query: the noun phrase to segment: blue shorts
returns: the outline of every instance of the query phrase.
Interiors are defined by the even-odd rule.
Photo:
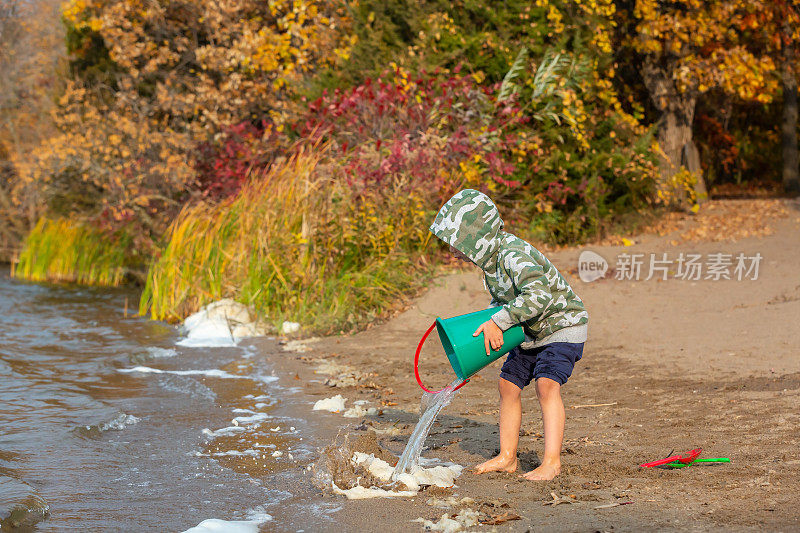
[[[516,347],[509,354],[501,369],[500,377],[516,385],[522,389],[533,380],[543,377],[551,379],[563,385],[570,376],[576,362],[581,359],[584,343],[555,342],[542,346],[527,350]]]

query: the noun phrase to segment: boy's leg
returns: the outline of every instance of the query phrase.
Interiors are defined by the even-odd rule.
[[[477,474],[495,471],[515,472],[518,466],[517,452],[521,422],[521,389],[515,384],[501,377],[499,381],[499,388],[501,400],[499,429],[500,437],[500,453],[495,457],[477,466],[475,470]]]
[[[561,385],[557,381],[544,377],[536,379],[535,387],[542,411],[544,431],[545,448],[543,460],[539,467],[525,474],[524,477],[529,480],[550,480],[559,475],[561,466],[560,461],[560,456],[565,424],[565,412],[560,392]]]

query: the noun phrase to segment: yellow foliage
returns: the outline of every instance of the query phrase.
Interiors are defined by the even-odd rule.
[[[82,60],[106,52],[114,65],[99,64],[102,74],[92,71],[86,79],[79,68],[62,93],[53,115],[58,132],[15,161],[20,180],[50,194],[63,195],[62,184],[85,183],[78,196],[113,225],[134,219],[144,227],[144,234],[159,235],[165,228],[168,216],[193,184],[192,150],[201,142],[211,139],[228,125],[263,116],[265,109],[279,124],[290,102],[286,95],[296,81],[313,67],[331,65],[346,58],[355,41],[345,30],[349,23],[343,3],[318,0],[243,0],[231,3],[202,0],[180,4],[134,0],[69,0],[62,5],[63,20],[79,33],[73,38],[86,40],[75,46],[73,59]],[[104,85],[91,76],[108,75],[109,81]]]
[[[666,179],[660,180],[657,191],[657,198],[660,203],[667,206],[679,204],[697,205],[698,200],[695,186],[698,181],[698,176],[682,166],[676,173]]]
[[[43,218],[37,224],[26,239],[22,252],[12,268],[12,276],[33,281],[45,281],[74,282],[89,285],[117,286],[122,283],[126,270],[124,266],[129,240],[124,237],[112,239],[100,232],[81,223],[64,219],[51,220]]]
[[[633,14],[637,21],[637,34],[629,39],[636,50],[649,56],[652,64],[667,65],[678,93],[703,93],[713,88],[718,88],[745,100],[769,103],[778,90],[774,61],[767,55],[755,55],[753,50],[764,46],[749,47],[741,30],[766,24],[764,31],[770,32],[770,17],[775,17],[768,2],[752,0],[724,0],[708,2],[697,0],[681,0],[667,4],[654,0],[636,0]]]

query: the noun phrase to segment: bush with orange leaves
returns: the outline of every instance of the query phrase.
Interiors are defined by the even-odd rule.
[[[347,23],[343,3],[312,0],[262,2],[255,0],[231,2],[190,1],[144,2],[137,0],[69,0],[63,10],[70,59],[70,79],[55,111],[55,120],[59,133],[40,145],[32,159],[18,169],[24,180],[38,184],[51,214],[89,217],[110,231],[125,227],[135,236],[134,246],[141,251],[155,251],[155,242],[188,196],[196,175],[190,156],[198,142],[212,139],[224,126],[266,115],[279,122],[289,105],[286,87],[312,68],[345,59],[352,42],[343,30]]]

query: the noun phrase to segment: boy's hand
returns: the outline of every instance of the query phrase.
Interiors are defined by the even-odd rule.
[[[487,356],[490,355],[490,349],[497,351],[503,346],[503,331],[495,324],[493,320],[490,319],[484,323],[474,332],[473,336],[476,337],[483,331],[486,351]]]

